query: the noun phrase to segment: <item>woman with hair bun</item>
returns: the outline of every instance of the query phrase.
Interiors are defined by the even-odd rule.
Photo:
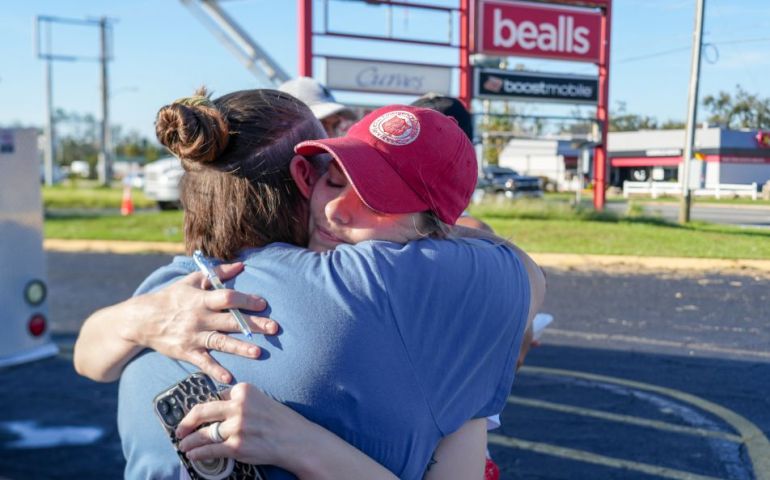
[[[229,284],[235,291],[199,292],[201,277],[188,257],[178,257],[148,277],[132,299],[94,314],[86,321],[75,349],[75,366],[82,374],[105,381],[121,377],[118,421],[130,478],[171,478],[178,474],[178,460],[148,406],[155,395],[195,369],[162,355],[189,361],[216,375],[231,375],[237,383],[222,401],[196,406],[179,426],[180,447],[196,460],[227,456],[247,463],[270,464],[268,479],[286,478],[286,470],[303,477],[370,478],[423,478],[433,459],[439,463],[426,474],[431,478],[481,478],[484,464],[484,417],[499,413],[507,397],[524,328],[543,297],[541,272],[523,252],[498,240],[441,240],[442,224],[453,224],[468,202],[475,183],[475,156],[467,138],[451,119],[431,110],[402,106],[380,108],[352,127],[345,138],[327,140],[309,110],[290,96],[269,89],[231,93],[211,102],[204,92],[161,109],[157,124],[158,138],[184,160],[181,200],[185,209],[185,244],[188,254],[198,249],[216,260],[241,260],[244,270]],[[229,314],[202,313],[231,307],[257,311],[264,305],[247,294],[260,294],[270,301],[269,315],[282,325],[278,335],[255,338],[256,348],[243,341],[244,336],[218,333],[237,331]],[[276,334],[274,327],[249,316],[253,328]],[[111,337],[117,323],[121,337]],[[227,275],[241,266],[219,271]],[[315,252],[294,245],[309,245]]]

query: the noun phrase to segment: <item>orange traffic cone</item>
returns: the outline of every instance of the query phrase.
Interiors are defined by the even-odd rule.
[[[124,187],[121,205],[121,215],[126,216],[131,215],[134,211],[131,192],[131,187],[127,185]]]

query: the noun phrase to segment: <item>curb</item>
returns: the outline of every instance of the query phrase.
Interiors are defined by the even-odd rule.
[[[761,204],[757,205],[753,204],[735,204],[713,203],[693,203],[693,208],[705,208],[730,209],[739,209],[760,210],[770,212],[770,204],[765,205]],[[678,203],[672,202],[648,201],[650,202],[639,201],[640,206],[650,206],[648,207],[675,205],[678,206]],[[756,200],[760,202],[765,200]]]
[[[185,254],[184,245],[180,243],[162,242],[116,241],[100,240],[76,240],[54,239],[44,239],[43,246],[45,250],[65,252],[80,252],[103,253],[128,254],[156,253],[177,255],[176,254]]]
[[[728,271],[732,272],[741,271],[746,273],[757,272],[770,273],[770,260],[740,259],[718,259],[675,257],[657,257],[635,256],[565,254],[549,253],[532,253],[532,257],[540,266],[554,268],[569,268],[591,270],[606,270],[610,267],[625,267],[641,271]]]
[[[741,271],[746,273],[757,272],[770,273],[770,260],[740,259],[714,259],[675,257],[658,257],[546,253],[532,253],[532,258],[541,266],[551,268],[597,270],[606,270],[610,267],[627,267],[635,270],[652,271],[676,271],[680,270],[699,271]],[[176,255],[184,253],[184,246],[180,243],[158,242],[109,241],[101,240],[79,240],[45,239],[44,250],[64,252],[81,252],[127,254],[155,253]]]

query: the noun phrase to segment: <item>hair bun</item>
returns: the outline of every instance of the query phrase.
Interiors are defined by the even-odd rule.
[[[229,135],[228,125],[221,111],[209,100],[205,90],[201,89],[194,96],[181,99],[160,109],[156,119],[156,134],[159,141],[181,159],[204,163],[214,162],[227,146]]]

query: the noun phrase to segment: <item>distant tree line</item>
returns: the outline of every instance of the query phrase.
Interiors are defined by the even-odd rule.
[[[736,91],[732,94],[722,91],[715,95],[708,95],[703,98],[703,104],[709,112],[708,122],[714,124],[733,129],[765,129],[770,128],[770,98],[762,98],[756,94],[752,94],[743,89],[740,85],[736,85]]]
[[[493,164],[497,162],[500,153],[512,137],[537,138],[548,131],[578,137],[591,134],[593,112],[587,116],[583,110],[576,109],[571,113],[575,120],[556,125],[554,130],[548,130],[542,119],[526,115],[527,110],[506,101],[489,107],[490,115],[482,116],[478,126],[481,133],[486,135],[483,154],[486,161]],[[756,94],[750,94],[738,84],[734,93],[721,91],[715,95],[706,95],[702,100],[708,124],[734,129],[770,129],[770,98],[763,98]],[[627,131],[685,129],[685,122],[671,119],[659,123],[655,117],[627,112],[626,102],[618,101],[615,108],[610,111],[609,131],[614,132]]]
[[[709,94],[702,98],[702,104],[707,115],[706,120],[708,124],[733,129],[765,129],[770,128],[770,98],[763,98],[756,94],[749,93],[738,84],[734,93],[720,91],[715,95]],[[632,131],[644,129],[681,129],[685,127],[684,121],[670,120],[660,123],[654,117],[630,113],[627,112],[625,102],[618,102],[618,106],[615,111],[611,112],[609,131]]]
[[[56,109],[54,113],[54,120],[56,132],[56,162],[63,166],[68,166],[74,161],[85,161],[89,164],[91,173],[95,175],[97,160],[101,145],[101,122],[91,113],[68,112],[62,109]],[[113,147],[113,160],[125,160],[137,162],[143,164],[156,160],[166,153],[162,147],[135,131],[124,133],[122,127],[114,124],[111,131]]]

